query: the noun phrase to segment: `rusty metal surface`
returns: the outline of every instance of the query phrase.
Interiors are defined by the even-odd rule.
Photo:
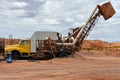
[[[106,20],[113,16],[115,13],[115,11],[111,3],[109,2],[105,3],[101,6],[99,4],[98,7],[100,11],[100,12],[104,18]]]

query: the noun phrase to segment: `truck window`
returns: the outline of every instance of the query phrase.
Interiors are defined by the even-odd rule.
[[[22,41],[21,40],[21,45],[28,45],[28,41],[26,40]]]

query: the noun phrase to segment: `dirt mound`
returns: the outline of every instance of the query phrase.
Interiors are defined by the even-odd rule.
[[[21,39],[12,39],[0,38],[0,40],[2,40],[3,41],[5,46],[9,45],[18,44],[20,40]]]
[[[82,49],[83,49],[87,50],[85,49],[93,50],[112,50],[117,51],[115,50],[119,51],[118,50],[120,51],[120,42],[115,42],[109,43],[111,42],[106,42],[99,40],[86,40],[83,42]]]
[[[80,52],[76,52],[68,57],[69,58],[70,58],[81,61],[90,61],[95,59],[91,59],[86,57],[85,56],[80,50]]]
[[[109,47],[110,43],[99,40],[85,40],[83,43],[82,49],[83,48],[98,48],[105,47]]]
[[[4,43],[6,47],[8,45],[18,44],[20,40],[21,39],[15,39],[9,40],[11,39],[5,39]]]
[[[109,44],[112,46],[120,46],[120,42],[113,42]]]
[[[80,52],[76,52],[74,53],[68,57],[78,59],[85,60],[85,58]]]
[[[80,53],[84,54],[83,55],[96,56],[114,56],[119,57],[120,55],[120,51],[114,50],[80,50]]]

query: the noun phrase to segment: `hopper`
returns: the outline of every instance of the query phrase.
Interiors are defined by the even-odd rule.
[[[100,6],[99,4],[98,6],[99,10],[104,19],[106,20],[112,17],[115,13],[115,11],[111,3],[109,2],[105,3],[104,4]]]

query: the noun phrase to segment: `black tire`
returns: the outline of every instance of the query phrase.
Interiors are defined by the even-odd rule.
[[[66,57],[67,59],[68,55],[67,53],[60,53],[59,56],[59,58],[63,58]]]
[[[50,59],[51,59],[55,58],[55,53],[50,53]]]
[[[21,59],[20,58],[20,53],[17,51],[12,51],[12,59],[17,60]]]
[[[45,55],[45,59],[50,60],[48,59],[52,59],[52,53],[48,52],[46,52]]]

